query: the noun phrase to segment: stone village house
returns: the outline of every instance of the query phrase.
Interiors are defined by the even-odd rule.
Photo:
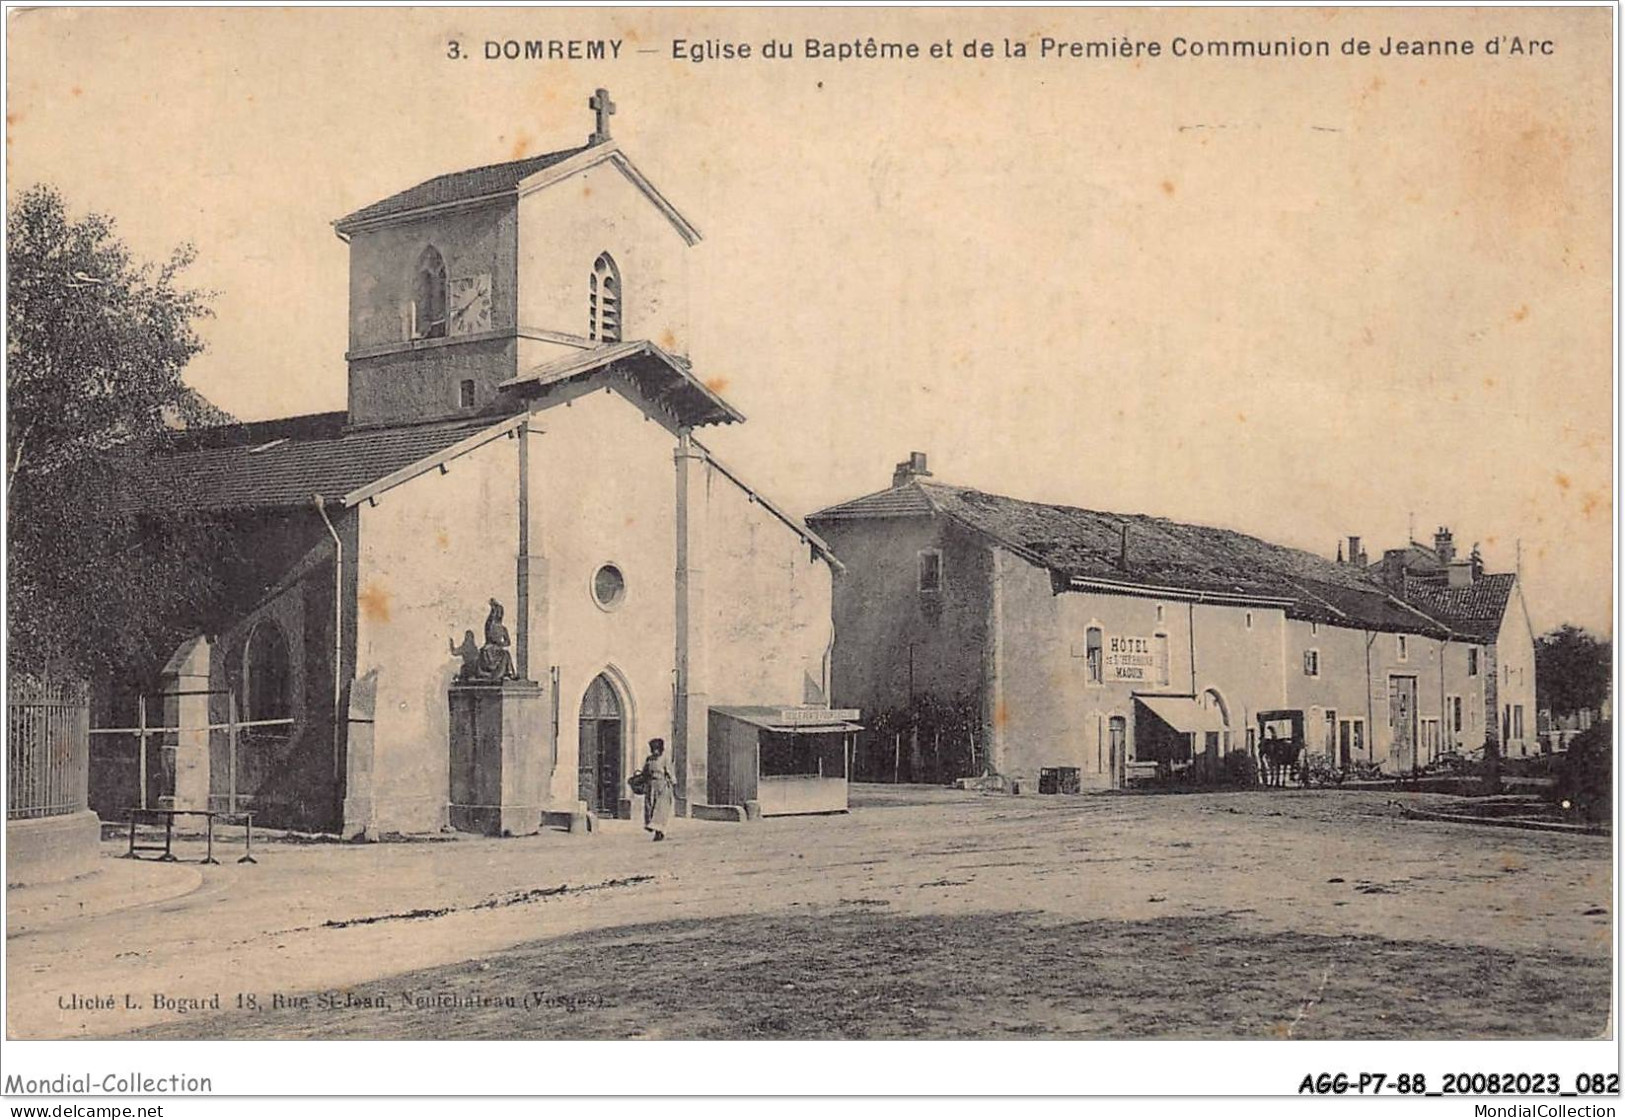
[[[1472,751],[1491,741],[1513,756],[1535,750],[1533,637],[1515,575],[1483,573],[1479,559],[1457,560],[1449,531],[1441,528],[1433,550],[1416,544],[1370,566],[1356,537],[1336,562],[1231,531],[1159,519],[1027,502],[933,481],[922,453],[897,466],[890,488],[816,512],[807,519],[843,558],[835,592],[834,701],[863,709],[866,723],[895,728],[896,768],[942,779],[990,772],[1031,783],[1046,769],[1075,768],[1082,788],[1120,788],[1135,772],[1220,762],[1233,750],[1257,751],[1261,712],[1298,711],[1306,748],[1341,766],[1372,762],[1393,773],[1422,766],[1446,751]],[[920,746],[920,720],[953,725],[947,754],[939,741]]]
[[[685,255],[701,235],[609,136],[609,97],[597,92],[598,128],[583,147],[436,177],[336,221],[350,258],[348,411],[185,433],[146,463],[191,508],[210,512],[244,558],[222,617],[203,621],[163,669],[163,724],[177,727],[159,795],[178,808],[225,805],[228,781],[264,823],[365,836],[439,830],[457,815],[448,767],[449,691],[493,598],[505,607],[525,733],[500,789],[503,829],[532,832],[548,811],[629,814],[628,777],[654,736],[668,740],[681,814],[706,800],[708,723],[713,706],[819,706],[826,697],[835,556],[812,531],[758,492],[698,440],[697,430],[744,419],[689,367]],[[222,725],[231,716],[251,722],[231,759]],[[134,802],[103,775],[103,814]]]

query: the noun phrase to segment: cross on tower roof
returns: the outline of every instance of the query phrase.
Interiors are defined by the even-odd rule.
[[[609,118],[617,111],[607,90],[600,87],[589,100],[587,105],[596,112],[596,127],[588,142],[590,146],[607,142],[611,139]]]

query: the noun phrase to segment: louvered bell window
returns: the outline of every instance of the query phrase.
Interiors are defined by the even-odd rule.
[[[595,261],[590,283],[589,306],[589,339],[598,342],[618,342],[622,340],[622,292],[621,277],[616,263],[608,253],[603,253]]]

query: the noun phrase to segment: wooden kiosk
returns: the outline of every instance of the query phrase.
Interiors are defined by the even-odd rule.
[[[806,707],[724,706],[709,709],[707,800],[714,805],[759,806],[761,816],[847,812],[851,760],[859,710]]]

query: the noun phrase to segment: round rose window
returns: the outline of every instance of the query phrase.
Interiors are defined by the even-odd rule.
[[[624,598],[626,589],[624,576],[618,567],[612,564],[605,564],[598,569],[593,578],[592,589],[595,601],[602,608],[607,610],[615,608]]]

